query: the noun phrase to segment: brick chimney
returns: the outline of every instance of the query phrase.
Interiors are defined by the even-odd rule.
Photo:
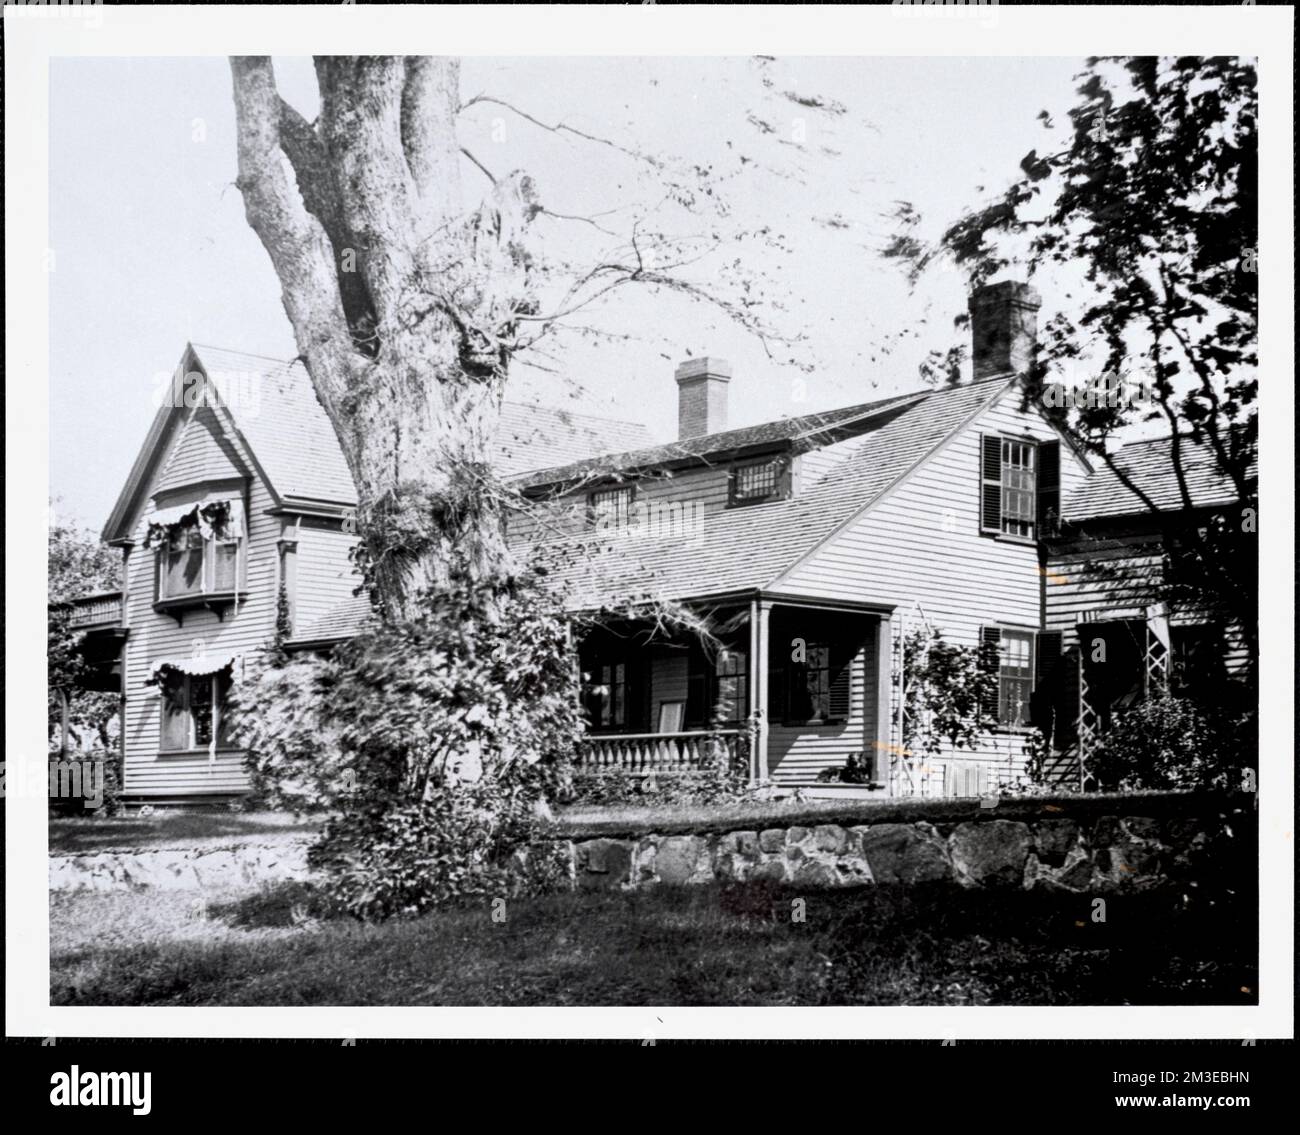
[[[677,366],[675,376],[679,389],[679,440],[722,431],[727,428],[727,387],[732,375],[731,365],[723,359],[711,357],[686,359]]]
[[[1014,281],[1003,281],[976,288],[969,300],[972,340],[973,378],[977,380],[1003,374],[1026,374],[1033,361],[1036,343],[1037,312],[1042,302],[1037,292],[1027,284]]]

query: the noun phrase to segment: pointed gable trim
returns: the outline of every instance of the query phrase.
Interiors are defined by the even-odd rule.
[[[223,428],[223,434],[238,440],[242,458],[246,458],[268,489],[276,505],[281,503],[274,487],[222,399],[219,391],[208,375],[191,344],[187,343],[181,359],[174,373],[164,402],[159,408],[102,534],[104,541],[112,545],[132,544],[136,521],[145,503],[146,492],[165,469],[165,462],[189,416],[198,407],[186,398],[192,398],[189,375],[197,374],[201,377],[203,396],[199,404],[210,407]]]

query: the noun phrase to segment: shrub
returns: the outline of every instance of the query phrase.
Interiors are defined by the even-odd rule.
[[[273,807],[330,816],[312,853],[315,863],[326,870],[344,908],[367,919],[420,910],[454,896],[498,889],[511,854],[533,841],[544,801],[556,797],[567,782],[580,723],[565,621],[559,608],[532,579],[515,579],[506,589],[461,581],[428,598],[419,619],[385,624],[342,645],[329,658],[280,660],[276,654],[235,690],[233,719],[237,742],[246,747],[254,793]]]
[[[1209,708],[1174,695],[1150,697],[1116,716],[1088,760],[1086,769],[1101,790],[1170,789],[1238,789],[1250,786],[1256,759],[1254,711]]]

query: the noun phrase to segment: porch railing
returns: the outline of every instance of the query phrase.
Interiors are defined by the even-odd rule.
[[[579,767],[585,772],[621,770],[631,772],[677,772],[697,770],[720,761],[729,769],[744,769],[748,756],[748,733],[742,729],[672,733],[595,735],[584,738],[578,749]]]
[[[120,625],[122,621],[122,596],[120,592],[113,592],[79,598],[68,603],[71,628],[79,630]]]

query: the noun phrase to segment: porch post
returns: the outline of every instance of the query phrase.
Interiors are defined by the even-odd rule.
[[[882,614],[877,621],[876,664],[876,726],[874,780],[885,786],[886,792],[892,794],[892,787],[890,773],[891,761],[892,713],[891,697],[892,683],[892,624],[890,615]]]
[[[768,761],[769,712],[768,699],[768,660],[771,602],[754,600],[750,603],[749,676],[749,719],[751,723],[750,777],[754,783],[769,776]]]

